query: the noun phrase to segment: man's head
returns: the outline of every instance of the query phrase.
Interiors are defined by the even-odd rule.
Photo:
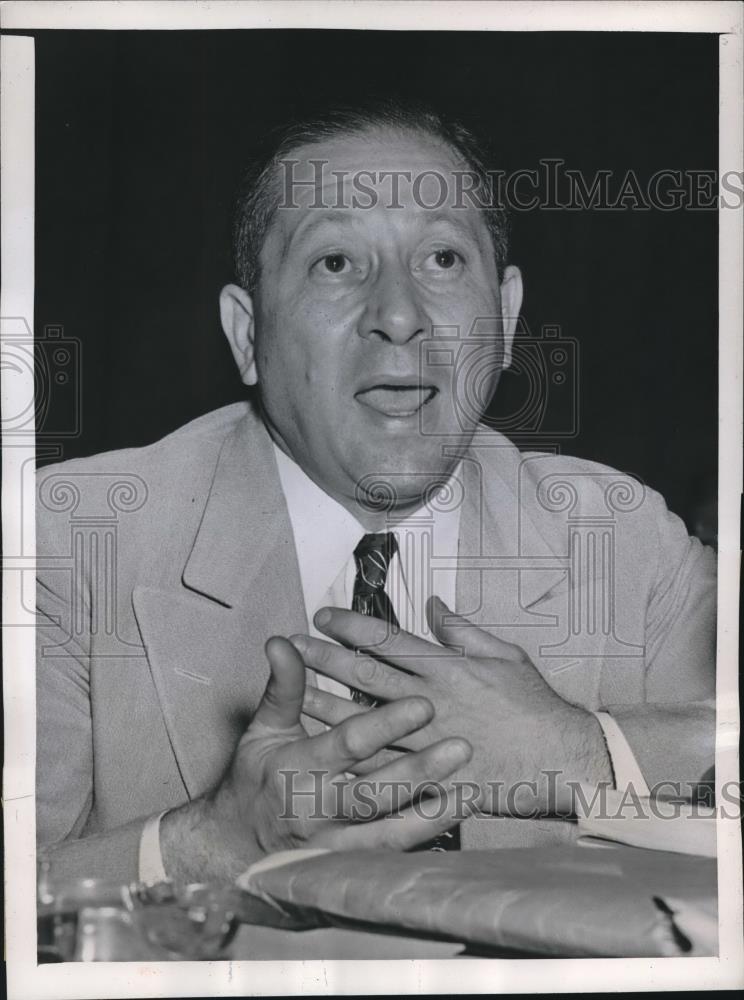
[[[250,175],[238,207],[234,245],[238,284],[226,286],[221,295],[222,322],[244,382],[258,387],[264,418],[272,436],[322,488],[348,507],[363,495],[366,482],[390,482],[402,510],[419,504],[430,488],[447,477],[465,449],[506,365],[521,300],[520,272],[506,265],[506,225],[503,212],[496,207],[481,154],[470,134],[424,110],[386,106],[363,112],[342,112],[288,129],[273,151]],[[462,399],[453,371],[463,350],[469,355],[477,384],[476,402]],[[436,338],[445,336],[453,364],[442,364]]]

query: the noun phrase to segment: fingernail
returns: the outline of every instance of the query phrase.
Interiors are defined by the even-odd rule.
[[[473,751],[472,745],[467,741],[463,739],[457,739],[453,745],[452,756],[463,763],[467,761],[471,758]]]
[[[329,609],[324,608],[315,613],[314,620],[317,627],[322,627],[328,624],[331,620],[332,615]]]
[[[434,708],[431,702],[427,699],[419,697],[412,702],[411,709],[413,717],[411,721],[417,724],[423,725],[431,720],[434,715]]]
[[[305,649],[306,646],[305,637],[300,634],[290,635],[289,640],[295,647],[301,651]]]

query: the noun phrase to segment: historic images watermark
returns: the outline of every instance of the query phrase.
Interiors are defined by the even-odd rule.
[[[454,824],[470,817],[485,817],[478,805],[486,799],[494,804],[490,815],[532,819],[549,816],[567,819],[590,816],[598,820],[705,818],[740,819],[742,804],[742,784],[734,781],[725,782],[715,803],[712,784],[663,781],[640,791],[631,783],[618,791],[607,781],[591,787],[574,780],[563,780],[561,770],[540,771],[538,777],[509,783],[496,779],[482,783],[458,779],[446,784],[433,780],[413,781],[406,779],[343,778],[325,769],[312,769],[306,772],[295,769],[279,770],[282,798],[281,820],[297,820],[302,816],[308,820],[368,822],[384,818],[401,819],[405,808],[426,819],[437,820],[447,815]]]
[[[309,157],[310,176],[304,164],[301,173],[297,170],[301,160],[286,158],[279,161],[281,195],[278,205],[279,210],[299,208],[303,193],[313,198],[303,206],[312,209],[344,209],[367,210],[377,208],[401,209],[412,202],[418,208],[435,211],[446,207],[458,210],[470,208],[522,212],[541,210],[661,211],[739,209],[744,205],[744,174],[732,170],[719,175],[716,169],[663,168],[650,173],[629,169],[620,172],[601,168],[591,173],[573,168],[560,158],[541,158],[536,165],[512,170],[488,170],[481,174],[475,171],[454,169],[446,175],[432,168],[416,172],[409,170],[331,170],[329,160]]]
[[[469,328],[436,326],[419,344],[419,370],[422,381],[432,374],[449,382],[458,427],[453,436],[466,429],[478,431],[494,430],[517,437],[523,443],[532,439],[571,439],[579,434],[580,396],[580,353],[578,339],[566,335],[559,324],[543,324],[538,334],[533,334],[523,317],[514,317],[515,331],[508,363],[505,359],[501,339],[504,317],[478,317]],[[512,378],[520,381],[517,405],[508,411],[490,412],[489,408],[496,391],[501,372],[508,368]],[[431,426],[428,407],[424,406],[419,410],[419,428],[422,435],[442,435],[441,429]]]
[[[3,367],[11,386],[28,386],[31,392],[7,392],[0,422],[4,436],[13,444],[16,437],[26,441],[33,438],[38,442],[56,441],[79,437],[82,430],[82,348],[79,339],[67,335],[61,325],[47,324],[35,338],[26,319],[22,317],[6,317],[1,320],[3,345]]]

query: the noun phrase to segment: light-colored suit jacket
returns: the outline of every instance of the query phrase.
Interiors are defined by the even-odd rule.
[[[308,631],[292,532],[269,437],[247,403],[212,412],[147,448],[118,451],[47,467],[39,473],[37,505],[38,601],[38,663],[37,836],[61,873],[135,879],[140,835],[146,817],[201,795],[219,781],[263,691],[268,673],[263,647],[268,636]],[[620,720],[648,781],[689,779],[701,762],[633,724],[654,705],[678,706],[712,697],[714,676],[715,560],[656,494],[631,477],[596,464],[563,456],[521,453],[496,432],[477,434],[447,502],[462,504],[457,576],[457,611],[494,633],[525,648],[542,674],[561,696],[590,710],[607,708]],[[571,837],[569,824],[552,821],[471,818],[463,826],[463,846],[526,843]]]

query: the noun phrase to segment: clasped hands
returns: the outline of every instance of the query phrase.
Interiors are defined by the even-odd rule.
[[[410,849],[442,833],[472,811],[484,814],[545,815],[564,809],[570,781],[593,786],[612,778],[600,725],[591,713],[565,701],[547,684],[523,649],[488,633],[451,612],[438,598],[427,602],[427,618],[438,645],[389,626],[385,622],[339,608],[322,608],[315,617],[316,628],[335,642],[304,635],[271,638],[265,646],[271,673],[260,705],[242,737],[222,782],[208,795],[166,815],[161,826],[161,845],[174,872],[182,878],[232,879],[264,854],[297,847]],[[352,701],[305,685],[306,666],[379,699],[379,706],[368,710]],[[301,721],[302,711],[331,728],[310,737]]]
[[[385,622],[338,608],[322,608],[315,617],[316,627],[336,643],[304,635],[290,638],[309,667],[391,705],[407,698],[425,698],[435,710],[426,724],[400,738],[396,747],[387,748],[355,767],[361,775],[451,737],[466,738],[473,752],[454,775],[462,788],[468,783],[468,793],[461,792],[459,800],[486,814],[545,815],[570,808],[570,781],[592,786],[611,779],[611,770],[599,724],[591,713],[562,699],[544,679],[521,646],[504,641],[450,611],[444,603],[434,596],[427,603],[427,617],[431,631],[441,645],[390,628]],[[312,687],[305,689],[304,712],[333,727],[368,711],[349,700]]]

